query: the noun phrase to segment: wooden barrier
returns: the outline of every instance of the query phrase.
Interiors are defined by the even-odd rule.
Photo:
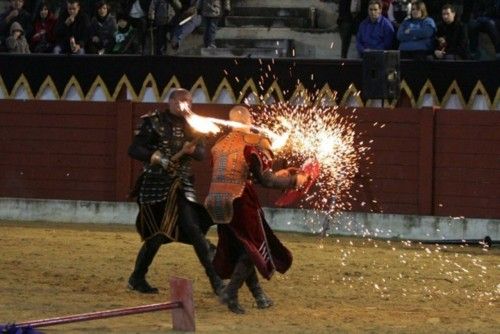
[[[15,327],[19,329],[28,328],[34,328],[45,327],[63,324],[101,319],[158,311],[163,310],[172,310],[172,321],[173,329],[179,331],[195,331],[195,321],[193,295],[192,283],[188,280],[174,277],[170,279],[171,301],[162,303],[144,305],[140,306],[108,310],[65,316],[23,322],[15,324]]]

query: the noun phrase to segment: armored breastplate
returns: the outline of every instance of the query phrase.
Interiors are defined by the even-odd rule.
[[[193,185],[191,167],[192,163],[190,157],[185,156],[178,161],[178,167],[173,170],[168,172],[158,165],[146,165],[144,179],[139,200],[144,203],[158,202],[165,200],[168,191],[174,179],[178,177],[181,181],[181,187],[187,199],[191,201],[196,201],[195,191]],[[182,149],[185,141],[192,140],[186,136],[186,122],[182,119],[177,119],[166,113],[156,113],[150,116],[152,131],[155,132],[158,139],[155,150],[159,150],[169,159]]]
[[[246,183],[249,177],[249,168],[244,155],[244,150],[247,145],[257,144],[259,136],[237,132],[232,132],[212,147],[213,165],[212,179],[208,195],[205,201],[205,205],[215,223],[229,223],[233,216],[233,201],[242,195]]]

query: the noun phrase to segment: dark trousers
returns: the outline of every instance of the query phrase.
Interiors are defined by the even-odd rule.
[[[348,21],[344,21],[340,23],[339,28],[340,35],[341,41],[341,58],[347,58],[349,48],[351,43],[351,39],[353,34],[355,30],[355,24],[352,22]]]
[[[137,33],[137,37],[141,46],[142,52],[144,55],[146,51],[146,33],[148,29],[147,25],[146,18],[135,18],[129,17],[129,24],[136,29]]]
[[[200,262],[203,266],[209,278],[215,277],[215,271],[212,264],[209,253],[209,247],[205,237],[209,224],[201,220],[206,219],[200,215],[194,203],[189,202],[184,196],[178,196],[178,203],[179,214],[178,221],[182,241],[193,246],[196,254]],[[163,234],[157,234],[144,242],[138,254],[134,271],[132,275],[137,278],[144,278],[150,265],[159,249],[162,244],[173,242]],[[157,221],[161,221],[163,217],[164,207],[164,203],[159,203],[154,206],[152,211]]]

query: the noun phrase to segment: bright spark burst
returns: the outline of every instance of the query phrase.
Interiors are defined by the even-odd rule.
[[[316,184],[307,198],[302,200],[302,204],[331,214],[351,208],[350,197],[350,191],[353,186],[355,177],[359,171],[359,164],[369,149],[360,142],[355,128],[355,124],[351,118],[343,117],[337,113],[335,109],[323,107],[295,106],[288,103],[277,103],[279,104],[261,106],[254,111],[254,120],[259,126],[266,127],[286,140],[286,145],[274,152],[278,157],[286,160],[288,165],[295,166],[301,165],[308,158],[315,158],[320,162],[321,172]]]

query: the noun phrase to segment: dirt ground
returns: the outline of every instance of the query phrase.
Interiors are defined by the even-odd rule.
[[[211,293],[208,282],[191,248],[180,244],[173,244],[162,247],[148,275],[150,282],[160,288],[160,295],[142,295],[128,291],[125,287],[140,241],[132,226],[110,226],[83,224],[60,224],[0,222],[0,323],[30,320],[167,301],[169,297],[168,280],[171,276],[189,277],[194,281],[197,333],[466,333],[498,333],[500,318],[498,302],[500,295],[500,250],[498,246],[487,250],[477,246],[444,246],[413,244],[408,242],[334,237],[322,239],[316,236],[282,233],[277,234],[294,254],[293,267],[284,275],[276,274],[271,281],[263,281],[264,289],[276,304],[268,310],[257,310],[246,287],[242,289],[240,298],[247,311],[245,315],[232,315]],[[169,311],[159,312],[49,327],[42,331],[46,333],[149,333],[172,332]],[[210,232],[209,238],[216,243],[216,233]]]

